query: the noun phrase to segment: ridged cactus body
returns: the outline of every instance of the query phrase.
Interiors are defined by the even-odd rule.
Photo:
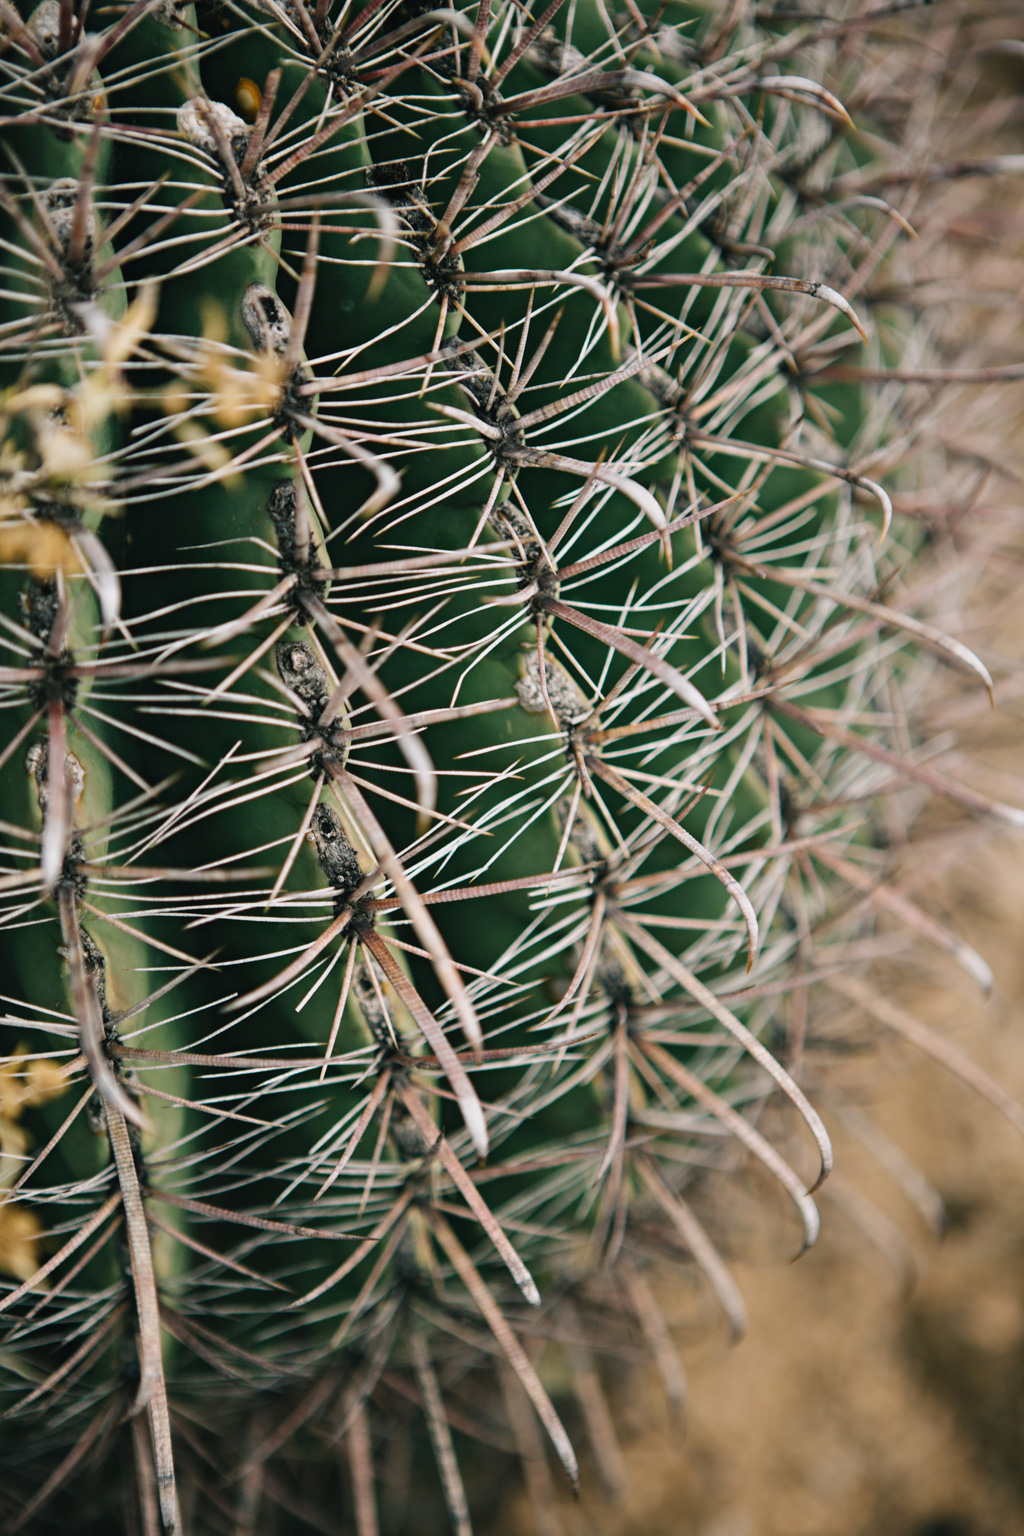
[[[913,421],[880,418],[855,363],[894,364],[905,319],[871,301],[871,282],[906,224],[883,197],[848,191],[874,150],[840,102],[843,25],[785,20],[745,28],[721,7],[488,7],[131,4],[88,14],[46,0],[31,13],[0,9],[4,38],[2,607],[9,730],[2,763],[11,1103],[0,1222],[12,1453],[3,1494],[9,1529],[272,1530],[331,1527],[349,1497],[360,1536],[378,1530],[374,1471],[399,1442],[432,1447],[382,1514],[399,1529],[468,1528],[465,1437],[516,1444],[536,1484],[538,1427],[575,1481],[572,1427],[603,1412],[587,1332],[647,1342],[672,1388],[676,1366],[646,1270],[664,1252],[691,1255],[737,1331],[743,1302],[686,1196],[694,1179],[742,1150],[793,1205],[795,1249],[818,1232],[811,1189],[830,1167],[829,1137],[802,1084],[806,985],[828,951],[866,932],[884,846],[875,801],[895,778],[920,782],[904,720],[927,653],[988,681],[971,652],[886,598],[920,540],[878,480],[904,457]],[[792,1107],[784,1143],[760,1126],[769,1095]]]

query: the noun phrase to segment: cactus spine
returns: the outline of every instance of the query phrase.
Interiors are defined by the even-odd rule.
[[[831,1145],[804,1083],[805,985],[885,907],[952,951],[951,935],[878,885],[886,860],[876,809],[894,780],[935,789],[983,816],[1018,824],[1022,816],[918,764],[906,723],[929,656],[991,685],[977,656],[885,595],[924,539],[889,500],[919,426],[907,401],[882,422],[861,372],[897,365],[911,321],[873,292],[906,222],[862,172],[879,148],[841,103],[866,18],[741,21],[738,6],[477,5],[136,2],[92,11],[46,0],[29,13],[4,3],[2,602],[5,700],[3,926],[16,1128],[3,1212],[22,1223],[4,1307],[13,1453],[1,1498],[10,1529],[273,1530],[312,1528],[350,1496],[360,1536],[378,1530],[375,1472],[390,1440],[430,1443],[436,1472],[411,1464],[409,1508],[382,1510],[397,1529],[471,1529],[461,1440],[511,1435],[529,1460],[541,1428],[570,1481],[578,1478],[571,1423],[597,1433],[590,1328],[648,1341],[670,1384],[679,1380],[646,1270],[664,1254],[689,1254],[738,1332],[743,1300],[686,1197],[691,1181],[743,1150],[792,1207],[796,1247],[813,1242]],[[764,1123],[773,1096],[794,1120],[781,1141]]]

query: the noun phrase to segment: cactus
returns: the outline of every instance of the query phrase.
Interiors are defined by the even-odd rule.
[[[932,541],[890,498],[913,489],[921,400],[871,383],[920,351],[914,314],[881,281],[908,227],[868,172],[886,154],[881,124],[853,123],[841,98],[858,87],[856,47],[888,15],[741,21],[738,6],[421,6],[146,0],[91,12],[51,0],[23,13],[3,2],[3,496],[0,543],[7,733],[2,751],[7,1094],[0,1235],[10,1448],[0,1500],[9,1530],[286,1531],[353,1527],[469,1531],[476,1469],[516,1448],[545,1499],[544,1435],[573,1483],[579,1430],[600,1446],[605,1409],[589,1340],[651,1350],[673,1395],[681,1378],[648,1271],[663,1258],[692,1258],[737,1333],[743,1300],[687,1192],[742,1151],[792,1207],[795,1248],[814,1242],[830,1140],[805,1087],[806,986],[846,947],[859,963],[879,910],[983,974],[983,962],[885,880],[892,789],[935,792],[998,824],[1024,818],[920,761],[909,720],[936,662],[992,687],[976,655],[888,595]],[[385,1456],[389,1484],[416,1490],[376,1507]]]

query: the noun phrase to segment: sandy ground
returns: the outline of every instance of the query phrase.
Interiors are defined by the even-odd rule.
[[[909,1201],[848,1136],[838,1138],[844,1191],[870,1198],[893,1222],[881,1235],[887,1253],[870,1245],[836,1200],[823,1199],[823,1234],[817,1246],[794,1265],[733,1263],[749,1305],[750,1331],[737,1348],[707,1335],[680,1346],[690,1382],[686,1425],[673,1426],[656,1380],[639,1372],[614,1393],[629,1482],[619,1506],[607,1505],[591,1467],[580,1504],[561,1503],[558,1514],[566,1536],[848,1536],[1011,1536],[1024,1531],[1024,1136],[963,1086],[904,1047],[886,1047],[872,1062],[871,1118],[925,1174],[946,1205],[949,1225],[941,1244]],[[916,1012],[1024,1099],[1024,952],[1019,915],[1024,908],[1024,844],[1002,841],[945,885],[955,900],[962,934],[995,959],[996,988],[986,1004],[945,975],[940,985],[904,989]],[[536,1528],[525,1499],[494,1532],[510,1536]],[[675,1297],[677,1318],[690,1316],[688,1291]]]

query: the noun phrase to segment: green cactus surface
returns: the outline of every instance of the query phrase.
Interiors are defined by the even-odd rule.
[[[928,355],[925,327],[887,274],[913,232],[883,171],[909,152],[880,84],[895,5],[773,6],[560,0],[429,7],[420,0],[112,0],[0,0],[0,826],[5,1068],[0,1069],[0,1289],[5,1531],[468,1533],[520,1458],[534,1494],[579,1477],[576,1446],[601,1454],[607,1411],[596,1360],[653,1355],[674,1398],[682,1380],[651,1276],[688,1263],[738,1334],[744,1302],[689,1193],[697,1181],[751,1168],[790,1255],[813,1242],[832,1148],[815,1100],[808,987],[868,957],[877,917],[947,951],[984,982],[984,962],[884,878],[898,822],[936,792],[989,822],[1024,818],[930,766],[913,711],[937,667],[991,687],[986,666],[922,606],[901,606],[903,573],[935,553],[928,518],[912,515],[928,401],[884,377]]]

